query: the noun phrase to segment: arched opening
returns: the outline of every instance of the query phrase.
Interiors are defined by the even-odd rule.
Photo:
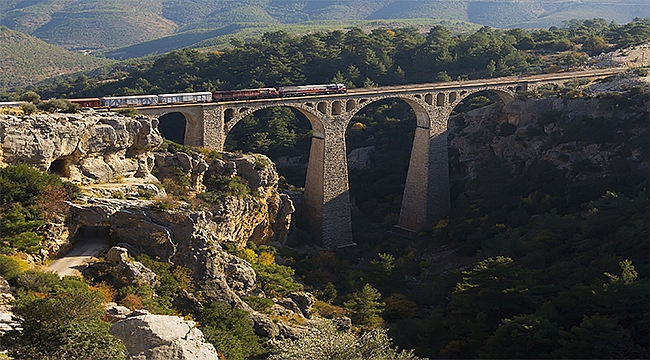
[[[61,158],[55,160],[51,163],[49,168],[48,171],[59,176],[68,178],[70,175],[69,160],[65,158]]]
[[[308,241],[307,225],[302,223],[303,217],[301,213],[300,202],[304,200],[301,194],[305,186],[312,142],[312,137],[322,138],[323,134],[322,126],[314,127],[306,115],[299,110],[289,107],[281,107],[277,106],[258,110],[246,116],[234,125],[227,135],[225,142],[225,151],[261,153],[269,157],[276,165],[277,172],[280,176],[280,190],[289,190],[297,212],[292,215],[292,224],[304,229],[290,232],[288,241],[293,242],[297,237],[304,241]]]
[[[342,106],[341,101],[334,101],[332,104],[332,115],[340,115],[342,112]]]
[[[444,106],[445,104],[445,94],[443,93],[438,93],[437,95],[436,102],[436,106]]]
[[[325,102],[319,102],[317,106],[318,112],[319,110],[322,114],[326,114],[327,112],[327,103]]]
[[[433,95],[431,94],[426,94],[425,97],[425,102],[430,105],[433,105]]]
[[[411,106],[403,100],[395,99],[388,99],[368,104],[355,115],[348,125],[346,133],[346,145],[348,160],[350,199],[352,207],[352,221],[354,241],[361,246],[373,246],[393,236],[388,231],[398,224],[416,126],[416,114]]]
[[[349,112],[353,110],[356,106],[356,101],[354,100],[348,100],[346,103],[346,112]]]
[[[178,112],[174,112],[163,115],[159,117],[159,123],[158,128],[162,136],[167,139],[180,144],[185,144],[185,136],[187,124],[187,119],[182,113]]]

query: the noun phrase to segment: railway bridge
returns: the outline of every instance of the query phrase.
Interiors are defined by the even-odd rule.
[[[403,198],[397,228],[407,232],[416,232],[433,225],[446,216],[450,206],[447,130],[448,119],[453,110],[462,100],[475,93],[488,90],[496,92],[505,103],[513,101],[517,92],[530,91],[545,83],[560,83],[573,79],[595,79],[609,76],[626,70],[622,68],[610,69],[479,80],[356,89],[350,90],[345,94],[229,101],[214,103],[188,104],[144,107],[138,108],[140,113],[156,117],[175,112],[182,113],[186,119],[185,144],[223,150],[226,137],[236,124],[246,116],[261,109],[278,106],[292,107],[305,115],[310,122],[313,131],[307,173],[302,212],[313,234],[326,249],[353,245],[345,133],[352,117],[367,105],[383,99],[401,99],[410,105],[416,116],[416,127]]]

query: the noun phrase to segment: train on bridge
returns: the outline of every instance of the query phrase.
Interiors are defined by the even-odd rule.
[[[345,84],[334,84],[324,84],[293,86],[287,86],[276,88],[272,87],[264,88],[234,90],[210,92],[174,93],[169,94],[147,95],[119,96],[92,98],[71,98],[67,100],[78,105],[83,108],[106,108],[176,104],[184,104],[227,101],[245,100],[301,96],[320,95],[339,94],[348,93]],[[23,102],[7,102],[5,103],[0,103],[0,106],[18,106]]]

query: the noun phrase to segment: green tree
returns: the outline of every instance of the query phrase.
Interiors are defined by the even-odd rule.
[[[229,308],[227,305],[219,303],[213,303],[202,310],[199,318],[200,328],[204,334],[207,341],[213,344],[217,348],[219,352],[224,354],[227,359],[238,360],[248,359],[250,356],[262,353],[261,340],[255,333],[252,327],[252,322],[246,312],[242,310]]]
[[[561,332],[563,339],[559,340],[562,347],[552,353],[554,357],[574,359],[603,359],[614,358],[618,359],[637,358],[644,355],[644,349],[632,341],[630,332],[622,327],[616,319],[606,316],[597,314],[590,316],[584,316],[582,321],[579,326],[572,327],[570,332]]]
[[[29,102],[33,104],[38,104],[40,101],[40,95],[33,91],[27,91],[21,95],[20,100]]]
[[[488,76],[490,77],[495,73],[496,69],[496,65],[494,61],[495,60],[490,60],[490,61],[487,66],[486,69]]]
[[[362,289],[352,294],[349,300],[344,302],[344,307],[349,313],[353,323],[370,328],[374,327],[380,324],[382,320],[379,314],[381,314],[385,305],[385,303],[379,301],[381,298],[381,294],[373,287],[369,284],[365,284]]]
[[[551,352],[559,347],[558,338],[560,329],[558,325],[536,314],[516,316],[512,319],[504,319],[503,322],[490,338],[486,342],[481,354],[481,358],[508,359],[506,358],[519,359],[542,359],[547,358]]]

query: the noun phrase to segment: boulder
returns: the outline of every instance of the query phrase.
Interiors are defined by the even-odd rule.
[[[113,323],[122,320],[126,319],[127,316],[133,312],[127,307],[117,305],[116,303],[109,303],[105,305],[106,311],[106,318],[108,322]]]
[[[244,155],[241,157],[233,157],[229,159],[236,164],[237,173],[247,180],[251,189],[256,189],[259,187],[263,187],[276,186],[279,179],[274,163],[266,156],[261,154],[256,154],[252,155]]]
[[[165,360],[174,359],[178,360],[201,359],[218,359],[218,355],[213,345],[206,342],[202,332],[196,326],[195,322],[184,320],[177,316],[154,315],[143,312],[133,312],[130,316],[113,324],[110,329],[111,334],[122,340],[127,350],[129,360]]]
[[[16,322],[11,311],[11,303],[14,299],[14,297],[10,286],[6,280],[2,277],[0,277],[0,336],[9,331],[14,330],[20,329],[20,324]]]
[[[141,263],[133,260],[129,259],[127,249],[120,247],[113,247],[106,253],[106,260],[114,265],[114,269],[111,273],[116,282],[136,286],[146,285],[152,288],[156,287],[158,283],[156,274]]]
[[[301,314],[307,319],[311,319],[312,315],[311,309],[315,302],[316,302],[316,298],[310,293],[306,292],[295,292],[288,295],[292,301],[298,308]]]
[[[375,152],[375,146],[369,146],[352,150],[348,156],[348,166],[350,170],[364,170],[368,169],[372,166],[372,162]]]
[[[271,338],[278,336],[280,334],[280,330],[277,324],[272,321],[269,317],[263,314],[256,312],[251,312],[251,318],[253,321],[253,328],[257,335],[264,337]]]
[[[346,332],[350,332],[352,327],[352,323],[350,318],[346,317],[338,317],[333,319],[332,320],[332,321],[337,328],[338,331]]]

